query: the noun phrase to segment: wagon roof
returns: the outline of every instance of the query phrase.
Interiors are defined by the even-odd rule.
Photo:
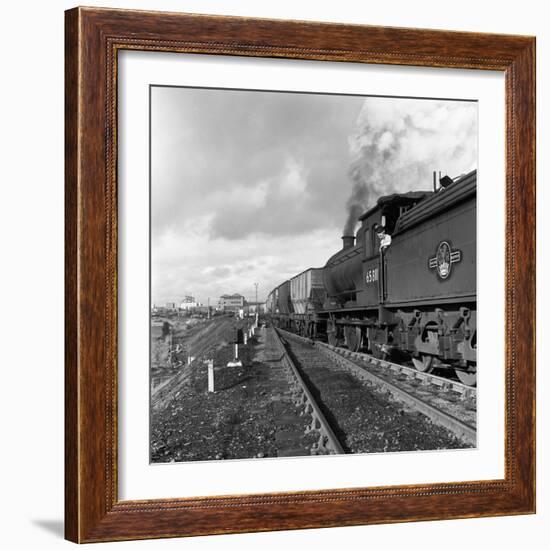
[[[311,267],[304,270],[298,274],[290,278],[291,281],[310,271],[322,270],[324,268],[322,267]]]

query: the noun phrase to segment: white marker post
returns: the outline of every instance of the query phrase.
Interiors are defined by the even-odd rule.
[[[247,345],[247,337],[248,335],[246,331],[244,334],[244,345]]]
[[[194,361],[195,357],[189,355],[188,358],[187,364],[190,365]]]
[[[213,393],[215,392],[214,379],[214,364],[213,360],[209,360],[207,361],[208,371],[208,392]]]
[[[234,359],[226,364],[229,367],[241,367],[243,363],[239,360],[238,353],[238,344],[234,344]]]

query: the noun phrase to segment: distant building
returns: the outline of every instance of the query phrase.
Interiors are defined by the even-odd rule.
[[[177,308],[177,306],[175,302],[167,302],[165,306],[166,309],[169,310],[176,310]]]
[[[183,300],[180,304],[180,310],[188,311],[193,310],[201,305],[201,304],[197,302],[193,296],[185,296]]]
[[[218,305],[218,309],[225,312],[236,312],[240,310],[244,309],[245,303],[245,299],[243,295],[237,294],[227,295],[229,294],[223,294],[219,299]]]

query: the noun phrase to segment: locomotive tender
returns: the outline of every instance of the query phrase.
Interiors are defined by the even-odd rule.
[[[399,362],[411,361],[418,370],[429,373],[436,367],[453,369],[464,384],[474,385],[476,381],[476,192],[477,174],[475,170],[454,180],[446,176],[440,180],[442,187],[432,192],[411,192],[384,196],[359,218],[360,226],[355,235],[343,235],[343,248],[329,258],[324,268],[310,268],[278,286],[268,296],[265,309],[275,325],[315,339],[322,339],[335,346],[344,346],[353,351],[366,350],[377,357]]]

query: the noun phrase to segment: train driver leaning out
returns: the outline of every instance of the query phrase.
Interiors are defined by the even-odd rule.
[[[379,224],[375,224],[374,228],[380,241],[380,251],[383,252],[385,248],[391,245],[392,240],[391,236],[385,232],[385,227]]]

